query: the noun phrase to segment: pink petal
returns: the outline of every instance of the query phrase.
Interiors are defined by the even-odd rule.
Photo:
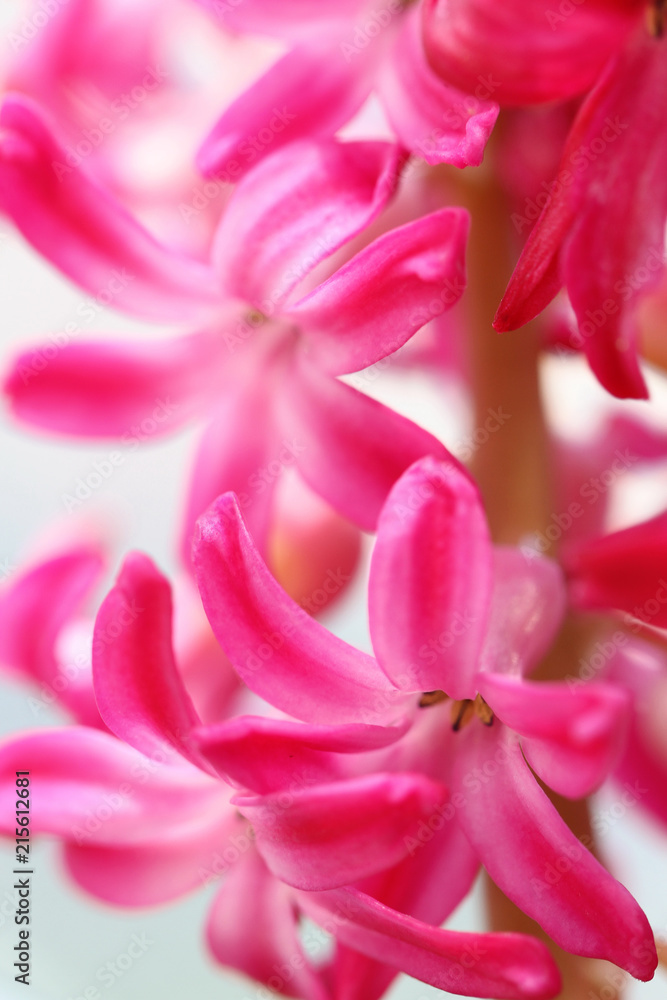
[[[167,765],[165,756],[144,757],[109,734],[92,728],[76,727],[40,730],[16,736],[0,745],[0,798],[3,808],[2,830],[13,833],[11,806],[16,798],[16,770],[30,770],[32,832],[58,835],[79,844],[120,846],[152,842],[167,828],[174,840],[192,835],[206,817],[218,817],[229,806],[217,783],[204,777],[191,767]]]
[[[452,913],[469,892],[479,871],[479,861],[458,824],[452,818],[457,811],[449,802],[440,814],[436,814],[420,826],[417,837],[409,842],[409,856],[393,868],[368,879],[358,886],[364,893],[385,906],[434,927],[439,927]],[[339,942],[336,951],[334,972],[335,994],[349,1000],[380,1000],[397,973],[396,966],[377,961],[360,951]]]
[[[269,572],[244,525],[239,507],[233,496],[227,495],[219,498],[207,514],[200,519],[194,545],[194,563],[203,604],[216,637],[243,679],[251,689],[276,707],[303,721],[324,725],[334,725],[362,722],[381,725],[393,722],[407,710],[410,699],[395,691],[373,659],[333,636],[287,596]]]
[[[162,825],[166,835],[163,839],[157,830],[148,844],[124,844],[119,847],[103,844],[69,842],[65,844],[65,862],[69,875],[89,894],[115,906],[130,907],[154,906],[168,902],[201,887],[205,878],[202,874],[236,834],[240,824],[237,816],[231,807],[227,806],[220,815],[204,815],[197,829],[195,824],[176,839],[169,836],[170,826],[168,819]]]
[[[259,850],[273,872],[289,885],[309,891],[335,888],[360,879],[395,864],[407,855],[406,839],[417,832],[419,823],[430,817],[448,798],[445,787],[418,774],[381,774],[311,787],[311,774],[296,771],[289,790],[264,796],[236,795],[232,801],[253,826]]]
[[[642,980],[650,979],[657,963],[652,931],[644,914],[628,891],[607,872],[564,823],[523,760],[516,737],[507,730],[474,723],[460,735],[463,745],[455,765],[454,786],[465,796],[466,806],[459,810],[460,823],[492,879],[512,901],[537,922],[560,947],[575,954],[609,960]]]
[[[6,667],[34,681],[50,684],[60,676],[60,666],[56,657],[55,644],[60,633],[78,611],[82,603],[99,580],[104,566],[104,554],[99,548],[91,546],[76,546],[52,558],[42,562],[10,581],[0,596],[0,662]],[[62,700],[68,705],[68,695],[73,693],[72,685],[67,684],[62,694]]]
[[[132,444],[172,431],[198,412],[212,393],[220,357],[219,334],[202,333],[170,340],[148,341],[66,343],[56,348],[51,343],[25,352],[17,356],[5,385],[13,412],[20,419],[32,425],[61,433],[89,437],[111,437]]]
[[[393,353],[433,316],[433,302],[442,312],[456,303],[465,289],[465,251],[469,225],[468,213],[461,209],[443,209],[393,230],[379,237],[288,311],[309,335],[309,348],[318,366],[336,374],[358,371]]]
[[[623,530],[572,545],[564,550],[562,560],[569,577],[571,601],[579,608],[587,610],[600,609],[616,609],[628,612],[640,621],[662,628],[667,627],[667,583],[664,578],[667,548],[667,511],[652,519]]]
[[[249,529],[262,554],[267,554],[277,476],[273,475],[274,465],[293,464],[294,458],[288,442],[280,438],[274,415],[270,370],[262,368],[253,372],[250,378],[239,378],[236,384],[227,380],[220,387],[220,399],[198,446],[191,475],[182,535],[182,553],[186,565],[190,564],[193,534],[197,520],[222,492],[232,491],[236,493]]]
[[[534,938],[518,934],[471,934],[442,930],[391,909],[356,889],[339,889],[324,893],[299,895],[299,901],[311,918],[326,927],[334,924],[336,938],[347,945],[435,987],[458,995],[496,998],[500,1000],[527,998],[546,1000],[555,996],[560,987],[560,975],[546,946]]]
[[[210,268],[161,245],[108,193],[79,168],[67,165],[66,154],[37,105],[29,99],[15,94],[4,101],[0,114],[0,126],[3,132],[0,147],[0,205],[34,248],[95,298],[91,311],[99,305],[107,305],[155,321],[190,321],[209,314],[219,300],[218,282]]]
[[[521,0],[507,0],[501,5],[488,0],[468,0],[465,4],[451,0],[424,0],[424,42],[431,65],[443,79],[471,94],[476,87],[502,104],[521,105],[565,99],[589,90],[608,60],[623,43],[636,22],[639,3],[635,0],[624,4],[606,3],[587,5],[561,13],[551,0],[533,0],[529,5]]]
[[[428,455],[445,459],[449,456],[438,440],[417,425],[348,385],[320,372],[303,357],[297,357],[291,369],[285,372],[281,386],[280,415],[284,432],[299,443],[298,469],[308,484],[342,514],[365,530],[374,531],[383,505],[391,488],[404,471],[418,459]]]
[[[355,114],[370,92],[372,65],[350,63],[341,58],[340,41],[327,35],[321,38],[314,38],[290,50],[223,112],[204,142],[197,157],[197,165],[205,176],[223,176],[236,182],[259,162],[293,141],[331,136]]]
[[[481,164],[485,146],[498,116],[498,105],[482,97],[493,89],[477,85],[477,96],[473,97],[443,82],[426,62],[420,30],[421,10],[416,7],[404,15],[395,46],[390,58],[386,60],[378,82],[378,89],[388,120],[402,144],[431,164],[448,163],[460,168]]]
[[[454,458],[444,463],[428,457],[414,464],[396,483],[386,502],[379,521],[377,539],[372,559],[369,589],[369,612],[373,648],[383,669],[398,687],[415,691],[443,690],[454,699],[475,697],[472,684],[484,635],[492,589],[492,548],[479,490]]]
[[[548,786],[558,793],[574,799],[589,795],[599,787],[618,762],[625,744],[629,719],[629,697],[618,687],[601,683],[571,687],[563,683],[533,683],[498,674],[479,674],[479,692],[488,703],[499,720],[523,736],[521,747],[531,767]]]
[[[209,947],[216,960],[224,966],[237,970],[277,992],[313,1000],[327,1000],[328,993],[304,953],[299,936],[298,916],[289,890],[270,873],[258,852],[252,847],[243,853],[216,896],[209,917],[207,932]]]
[[[197,0],[203,7],[210,10],[222,26],[234,31],[254,33],[290,39],[304,33],[311,34],[313,28],[326,30],[331,25],[346,22],[361,9],[361,0],[289,0],[288,4],[276,5],[275,0],[245,0],[240,4],[225,3],[223,7],[219,0]]]
[[[200,722],[184,686],[173,657],[172,640],[172,606],[170,585],[147,557],[138,552],[127,557],[115,585],[101,606],[96,620],[93,642],[93,667],[95,691],[101,715],[111,730],[124,741],[149,755],[157,750],[178,753],[198,764],[200,757],[192,750],[189,733]]]
[[[408,729],[408,722],[395,726],[380,726],[353,724],[342,726],[308,726],[301,723],[250,716],[241,716],[195,730],[193,737],[200,752],[222,776],[247,789],[263,794],[289,787],[294,774],[308,774],[310,782],[329,782],[345,776],[339,754],[354,754],[384,748],[402,737]]]
[[[213,252],[214,261],[228,294],[249,303],[256,309],[269,316],[285,301],[291,291],[315,266],[364,229],[383,209],[392,195],[398,180],[401,158],[397,147],[384,142],[361,142],[341,143],[325,138],[318,140],[291,143],[257,165],[238,185],[224,213],[215,238]]]
[[[550,647],[562,623],[567,603],[563,576],[558,564],[551,560],[513,547],[495,546],[494,551],[494,587],[488,627],[481,655],[480,670],[519,676],[534,669]]]

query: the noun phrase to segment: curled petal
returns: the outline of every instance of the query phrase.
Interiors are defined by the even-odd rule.
[[[189,733],[200,722],[184,686],[174,660],[172,645],[172,603],[169,583],[146,556],[136,552],[127,557],[117,581],[100,608],[96,621],[93,642],[93,670],[96,695],[101,715],[111,730],[124,741],[147,754],[160,750],[174,751],[199,764],[199,758],[192,750]]]
[[[370,627],[374,650],[383,669],[398,687],[415,691],[442,690],[455,699],[474,697],[472,683],[485,631],[492,590],[492,550],[487,523],[478,490],[472,480],[455,459],[444,462],[427,457],[414,464],[395,484],[383,509],[378,526],[378,535],[372,559],[369,592]]]
[[[362,722],[380,725],[394,721],[407,711],[411,700],[395,690],[372,658],[358,651],[331,634],[290,599],[271,575],[244,525],[238,504],[232,495],[225,495],[200,519],[194,545],[194,563],[203,604],[216,637],[239,673],[251,689],[276,707],[303,721],[324,725],[333,725]]]
[[[622,689],[608,684],[585,685],[581,682],[571,687],[562,683],[534,683],[498,674],[487,673],[478,675],[478,690],[500,720],[523,737],[522,748],[529,763],[543,781],[556,792],[571,798],[580,798],[590,794],[599,787],[619,760],[625,744],[629,719],[629,699]]]
[[[268,869],[256,849],[250,845],[235,864],[215,898],[208,920],[207,935],[209,947],[216,960],[226,967],[238,970],[274,990],[278,979],[283,985],[278,991],[310,1000],[327,1000],[328,994],[318,974],[307,960],[299,936],[298,915],[290,892]],[[287,969],[290,975],[276,976],[276,972]]]
[[[393,230],[379,237],[289,310],[289,314],[309,333],[309,351],[318,366],[334,374],[358,371],[393,353],[433,317],[434,306],[442,312],[455,305],[465,288],[465,250],[469,226],[468,213],[461,209],[443,209]]]
[[[408,853],[407,839],[417,833],[419,823],[430,817],[447,799],[446,787],[417,774],[378,774],[309,788],[313,778],[307,770],[295,772],[290,789],[262,797],[238,794],[232,800],[239,810],[253,824],[259,849],[271,870],[289,885],[309,891],[334,888],[356,881],[396,864]]]
[[[546,945],[534,938],[519,934],[469,934],[439,929],[396,911],[354,888],[314,894],[300,894],[299,901],[311,918],[325,926],[334,925],[337,940],[430,985],[457,995],[484,997],[492,997],[496,1000],[548,1000],[559,992],[560,976]]]
[[[211,268],[161,245],[131,216],[115,198],[78,167],[68,166],[65,152],[36,104],[27,98],[17,95],[6,98],[0,113],[0,205],[35,249],[84,289],[115,308],[154,321],[193,321],[210,314],[220,299],[218,282]]]
[[[291,143],[261,163],[239,183],[225,211],[215,237],[213,251],[215,265],[229,295],[247,302],[266,315],[271,315],[284,303],[290,292],[315,266],[364,229],[379,213],[393,194],[398,179],[401,157],[397,147],[384,142],[361,142],[341,143],[331,139]]]
[[[516,738],[509,730],[473,724],[460,736],[464,745],[456,760],[453,783],[466,802],[458,814],[465,832],[489,874],[506,895],[529,916],[536,920],[560,947],[575,954],[609,960],[641,980],[651,979],[657,963],[653,933],[643,912],[628,891],[609,874],[565,824],[524,761]]]

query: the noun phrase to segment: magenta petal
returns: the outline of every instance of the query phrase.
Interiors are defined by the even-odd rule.
[[[145,555],[134,553],[127,557],[115,585],[101,606],[96,620],[93,641],[93,670],[95,691],[101,715],[111,730],[124,741],[145,753],[175,750],[198,765],[199,757],[192,749],[188,733],[200,723],[174,662],[172,643],[172,603],[169,583]]]
[[[645,623],[662,628],[667,627],[667,584],[665,577],[667,550],[667,511],[654,518],[626,529],[569,546],[564,552],[562,560],[569,578],[571,600],[578,608],[588,610],[613,608],[627,612]]]
[[[325,30],[331,25],[345,24],[359,12],[363,0],[294,0],[276,5],[275,0],[245,0],[237,4],[219,0],[197,0],[205,9],[209,9],[223,27],[236,31],[291,39],[305,33],[310,35],[314,29]]]
[[[495,123],[499,109],[495,103],[485,98],[493,93],[493,89],[478,83],[476,89],[477,96],[471,96],[443,82],[426,62],[420,28],[421,11],[418,5],[405,14],[391,57],[385,61],[377,86],[388,120],[402,144],[431,164],[448,163],[460,168],[481,164],[485,146]]]
[[[447,800],[448,794],[444,786],[418,774],[378,774],[311,787],[310,773],[296,772],[288,790],[264,796],[236,795],[232,801],[253,826],[259,849],[272,871],[289,885],[309,891],[335,888],[366,877],[394,865],[408,854],[407,840],[418,832],[419,823],[427,819]]]
[[[287,144],[297,140],[331,136],[356,113],[371,89],[370,68],[342,60],[339,40],[327,36],[322,40],[313,38],[289,51],[225,110],[205,140],[197,157],[197,165],[205,176],[222,176],[235,182],[265,157],[273,154]],[[269,141],[261,144],[256,138],[259,132],[264,136],[270,133]]]
[[[429,59],[436,72],[466,93],[482,92],[503,104],[520,105],[562,100],[590,89],[608,60],[625,41],[636,20],[639,7],[637,0],[621,4],[607,2],[595,3],[561,11],[551,0],[506,0],[501,4],[488,0],[424,0],[424,40]]]
[[[209,947],[215,959],[224,966],[237,970],[278,992],[311,1000],[327,1000],[328,992],[305,956],[299,936],[298,916],[291,893],[269,870],[247,836],[242,835],[248,844],[216,896],[209,915],[207,933]]]
[[[498,674],[485,673],[478,676],[478,689],[499,720],[522,736],[522,749],[531,767],[547,785],[555,791],[570,798],[580,798],[590,794],[599,787],[618,761],[625,744],[629,718],[629,698],[621,688],[606,684],[579,685],[573,688],[563,683],[534,683]]]
[[[202,333],[170,340],[147,341],[67,343],[51,356],[53,346],[49,344],[21,353],[15,360],[5,386],[13,412],[20,419],[34,426],[76,436],[120,438],[125,444],[167,433],[185,422],[202,408],[212,392],[220,350],[219,335]],[[143,420],[153,428],[147,433],[141,426]]]
[[[79,168],[67,165],[66,155],[37,106],[26,97],[15,95],[5,99],[0,112],[2,139],[0,146],[0,205],[35,249],[81,287],[119,310],[156,321],[192,321],[209,314],[219,300],[218,281],[209,267],[161,245],[108,193]]]
[[[231,779],[240,786],[259,793],[269,793],[290,785],[294,774],[307,773],[310,779],[319,783],[330,781],[344,776],[339,754],[352,754],[384,748],[402,737],[408,729],[408,722],[395,726],[352,725],[331,727],[314,726],[262,717],[242,716],[200,728],[193,733],[193,738],[200,752],[222,776]]]
[[[474,697],[473,682],[486,625],[492,587],[492,550],[486,519],[477,487],[455,459],[443,462],[427,457],[414,464],[396,483],[386,502],[379,521],[377,539],[372,559],[369,589],[369,612],[373,648],[383,669],[399,688],[416,691],[442,690],[455,699]]]
[[[508,674],[521,675],[534,669],[550,647],[561,625],[567,604],[567,595],[562,572],[558,564],[552,560],[512,547],[494,546],[494,586],[488,627],[481,655],[480,668],[485,671]]]
[[[465,251],[470,219],[465,210],[454,208],[439,211],[418,219],[382,235],[353,258],[292,308],[288,312],[309,335],[309,350],[318,366],[335,374],[358,371],[393,353],[433,317],[434,306],[442,312],[454,305],[465,289]]]
[[[401,157],[397,147],[384,142],[360,142],[340,143],[330,138],[292,143],[261,163],[239,183],[224,213],[215,237],[213,255],[216,268],[229,295],[245,301],[267,315],[272,315],[289,294],[314,267],[367,226],[379,213],[393,194],[398,178]]]
[[[333,636],[288,597],[270,573],[260,556],[243,522],[237,502],[232,495],[221,496],[199,522],[193,550],[194,563],[204,607],[216,637],[241,676],[251,689],[276,707],[303,721],[331,725],[363,722],[380,725],[392,722],[406,713],[411,700],[395,691],[374,660]]]
[[[465,798],[465,807],[459,810],[460,823],[492,879],[512,901],[537,922],[564,949],[578,955],[608,959],[641,980],[651,979],[657,960],[652,931],[646,917],[628,891],[611,876],[566,826],[530,771],[519,749],[518,738],[507,730],[475,724],[459,735],[465,743],[455,765],[453,784]]]
[[[302,357],[298,357],[292,369],[286,372],[281,387],[281,422],[286,433],[300,444],[296,465],[307,483],[339,512],[364,530],[374,531],[383,505],[394,483],[411,464],[428,454],[446,460],[448,453],[438,440],[414,423],[348,385],[321,372]]]
[[[486,934],[469,934],[444,930],[429,925],[390,908],[356,889],[339,889],[323,893],[299,895],[299,902],[312,919],[325,926],[333,925],[338,940],[423,982],[458,995],[494,998],[498,1000],[549,1000],[559,992],[560,976],[546,945],[529,936],[510,933]]]

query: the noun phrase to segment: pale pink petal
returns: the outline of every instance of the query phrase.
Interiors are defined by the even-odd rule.
[[[82,168],[68,166],[65,152],[37,105],[27,98],[17,95],[6,98],[0,112],[0,205],[35,249],[96,300],[88,307],[91,312],[104,305],[155,321],[191,321],[210,314],[219,300],[218,280],[209,267],[161,245],[132,217],[114,197],[89,177]]]
[[[277,62],[225,110],[205,140],[197,156],[197,165],[205,176],[224,176],[236,182],[256,164],[289,143],[297,140],[331,136],[354,115],[370,92],[372,64],[345,61],[341,56],[340,40],[327,34],[295,47]]]
[[[290,0],[289,4],[276,5],[275,0],[245,0],[241,3],[234,3],[226,0],[197,0],[204,8],[209,10],[221,26],[236,31],[291,39],[306,33],[310,35],[314,28],[321,30],[331,25],[339,25],[346,22],[361,10],[363,0]]]
[[[665,579],[667,548],[667,511],[654,518],[623,530],[574,544],[563,551],[562,561],[569,578],[571,601],[579,608],[587,610],[602,609],[615,609],[627,612],[641,621],[662,628],[667,627],[667,583]]]
[[[308,484],[342,514],[365,530],[374,531],[383,505],[391,488],[404,471],[418,459],[428,455],[447,460],[448,452],[437,439],[417,425],[350,386],[321,372],[303,357],[297,357],[293,366],[285,372],[281,385],[280,416],[284,432],[299,443],[297,467]]]
[[[430,309],[433,302],[445,309],[455,305],[465,288],[465,251],[470,219],[465,210],[454,208],[438,211],[386,233],[365,248],[312,292],[293,306],[288,313],[309,335],[308,349],[318,366],[335,374],[351,372],[367,367],[397,350],[432,316]]]
[[[488,728],[475,722],[459,735],[463,744],[455,765],[454,787],[465,797],[465,806],[459,810],[460,823],[492,879],[512,901],[537,922],[561,948],[578,955],[607,959],[642,980],[650,979],[657,963],[652,931],[645,916],[629,892],[611,876],[567,827],[527,766],[519,748],[518,738],[500,726]]]
[[[182,553],[186,566],[190,564],[193,534],[197,520],[222,492],[235,492],[252,536],[263,555],[267,555],[274,494],[283,465],[291,465],[294,461],[290,442],[280,438],[274,415],[273,400],[270,384],[271,372],[259,368],[250,378],[240,378],[236,384],[226,379],[220,386],[220,397],[197,448],[191,473],[182,534]]]
[[[498,105],[486,98],[493,93],[493,87],[476,84],[476,96],[472,96],[446,84],[435,74],[426,61],[420,30],[421,10],[416,6],[403,17],[400,31],[390,58],[386,60],[378,80],[377,88],[389,121],[402,144],[431,164],[448,163],[458,167],[475,166],[481,164],[485,146],[498,116]]]
[[[249,846],[240,857],[217,894],[209,915],[207,933],[209,947],[215,959],[224,966],[237,970],[277,992],[312,1000],[327,1000],[328,992],[307,958],[300,940],[298,915],[291,893],[268,869],[249,839]]]
[[[56,346],[49,343],[22,353],[16,358],[4,385],[13,413],[23,422],[60,433],[95,438],[106,437],[119,438],[124,445],[138,443],[172,431],[198,413],[211,398],[220,361],[219,335],[213,333],[202,333],[170,340],[148,341],[71,342]]]
[[[250,716],[241,716],[195,730],[193,738],[202,756],[209,761],[222,776],[247,789],[263,794],[289,787],[295,774],[308,774],[310,782],[329,782],[344,776],[344,766],[339,755],[352,754],[384,748],[402,737],[408,729],[408,722],[394,726],[380,726],[353,724],[342,726],[310,726],[289,721]]]
[[[213,259],[228,294],[246,302],[266,315],[271,315],[284,303],[290,292],[315,266],[364,229],[387,204],[397,184],[402,158],[397,147],[385,142],[359,142],[341,143],[323,138],[317,141],[293,142],[256,166],[238,185],[224,213],[214,240]]]
[[[55,643],[62,629],[69,623],[100,578],[104,565],[104,554],[98,547],[77,546],[38,564],[10,581],[0,595],[0,662],[5,667],[20,674],[26,679],[51,684],[59,675],[60,669],[55,650]],[[63,693],[63,701],[67,703],[68,684]]]
[[[156,829],[149,843],[127,844],[117,847],[105,844],[69,842],[65,844],[65,861],[68,872],[78,885],[91,895],[115,906],[130,907],[154,906],[168,902],[202,886],[209,866],[238,833],[239,819],[230,805],[221,814],[203,815],[199,830],[195,825],[179,836],[172,837],[169,819],[163,820],[164,836]],[[178,810],[178,804],[174,803],[173,808]]]
[[[488,628],[481,654],[480,669],[497,673],[521,675],[534,669],[550,647],[561,625],[566,608],[567,598],[563,576],[558,564],[529,550],[525,552],[517,548],[496,546],[494,550],[494,587]]]
[[[592,86],[607,61],[624,42],[635,23],[640,5],[636,0],[624,4],[592,3],[562,11],[550,0],[506,0],[501,4],[488,0],[467,0],[466,4],[452,0],[424,0],[424,41],[430,62],[438,74],[467,93],[475,93],[476,86],[502,104],[521,105],[559,100],[584,92]]]
[[[93,641],[93,671],[96,696],[101,715],[111,730],[124,741],[146,754],[175,751],[198,764],[200,759],[192,747],[188,734],[200,722],[175,664],[172,645],[172,603],[169,583],[148,558],[140,553],[133,553],[126,558],[116,584],[101,606],[96,620]]]
[[[418,774],[376,774],[355,779],[313,786],[310,773],[297,771],[288,790],[263,796],[237,794],[232,801],[253,826],[259,850],[272,871],[289,885],[309,891],[336,888],[390,867],[408,854],[406,839],[418,831],[419,823],[430,817],[447,799],[447,788]]]
[[[323,893],[299,895],[299,902],[312,919],[326,926],[334,925],[336,938],[346,945],[435,987],[458,995],[496,998],[496,1000],[549,1000],[558,993],[561,978],[546,946],[534,938],[519,934],[469,934],[445,930],[431,926],[390,908],[356,889],[339,889]]]
[[[412,699],[395,691],[374,660],[335,637],[290,599],[271,575],[244,525],[239,507],[233,496],[227,495],[220,498],[199,522],[194,545],[194,563],[203,604],[216,637],[243,679],[250,688],[276,707],[297,718],[320,725],[334,725],[363,722],[378,725],[393,722],[406,712]]]
[[[2,829],[13,834],[15,822],[16,770],[28,770],[30,774],[32,832],[58,835],[77,844],[103,844],[117,846],[153,842],[167,826],[174,839],[191,836],[201,825],[205,816],[220,817],[228,805],[219,783],[206,778],[190,766],[172,767],[166,761],[166,755],[145,757],[108,733],[82,726],[33,731],[11,738],[0,746],[0,798],[2,805]]]
[[[395,484],[380,515],[369,583],[369,612],[373,648],[383,669],[399,688],[416,691],[442,690],[455,699],[474,697],[473,681],[484,636],[493,583],[492,548],[486,519],[477,486],[454,458],[444,462],[428,457],[414,464]]]
[[[534,683],[498,674],[485,673],[478,676],[478,690],[499,720],[522,736],[521,745],[526,758],[533,769],[546,784],[555,791],[570,798],[582,798],[596,790],[608,776],[620,758],[626,740],[629,718],[630,699],[621,688],[601,683],[572,687],[560,682],[550,683]]]

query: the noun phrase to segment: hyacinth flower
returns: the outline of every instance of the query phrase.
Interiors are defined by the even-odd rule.
[[[514,330],[539,314],[564,285],[578,320],[578,345],[584,350],[595,376],[611,394],[621,397],[646,398],[647,391],[637,358],[639,326],[637,311],[644,297],[659,285],[664,268],[664,232],[667,215],[667,182],[662,165],[665,157],[663,124],[667,78],[663,4],[633,0],[588,4],[573,17],[560,16],[546,0],[528,6],[518,1],[498,7],[484,0],[453,4],[450,0],[430,0],[425,15],[425,43],[433,66],[447,81],[462,85],[474,72],[496,72],[500,85],[495,98],[502,104],[534,104],[586,94],[567,139],[544,208],[527,241],[495,318],[498,331]]]
[[[333,376],[362,369],[398,349],[430,318],[432,301],[443,311],[457,301],[464,288],[464,253],[468,222],[464,209],[443,209],[383,234],[296,301],[293,297],[304,278],[367,225],[387,203],[397,182],[400,154],[388,143],[338,143],[332,140],[290,145],[259,165],[237,187],[220,221],[209,264],[187,258],[158,243],[81,169],[59,183],[49,165],[60,147],[35,105],[19,97],[5,101],[0,118],[4,129],[0,167],[0,200],[26,238],[69,277],[91,292],[114,280],[112,306],[148,319],[198,323],[198,331],[166,341],[81,342],[65,335],[64,342],[20,354],[5,384],[15,414],[34,426],[85,437],[123,439],[131,427],[151,417],[157,400],[169,399],[172,407],[157,433],[175,429],[197,415],[209,420],[195,463],[186,519],[185,548],[195,519],[223,489],[236,489],[259,544],[266,550],[276,475],[264,471],[289,465],[340,514],[365,530],[373,530],[379,509],[396,477],[421,454],[444,452],[432,435]]]
[[[364,0],[343,4],[331,1],[295,6],[289,16],[277,15],[264,0],[249,0],[235,9],[204,0],[202,5],[218,15],[222,26],[246,33],[277,36],[289,49],[269,70],[227,107],[201,146],[197,163],[204,175],[236,180],[262,157],[289,143],[307,137],[332,136],[352,119],[372,93],[377,95],[394,135],[403,146],[430,164],[448,163],[460,167],[479,165],[499,110],[493,99],[495,86],[482,76],[472,82],[469,90],[461,91],[440,81],[427,64],[420,36],[420,6],[393,0],[379,7]]]
[[[390,494],[380,517],[369,586],[371,636],[377,661],[333,647],[326,632],[312,621],[308,625],[270,576],[253,545],[232,497],[222,497],[200,522],[200,537],[195,544],[195,563],[204,606],[216,636],[248,686],[278,708],[308,723],[386,725],[403,716],[406,702],[427,712],[449,695],[456,734],[451,744],[450,726],[444,724],[440,743],[431,731],[426,770],[442,778],[442,760],[452,756],[449,780],[452,825],[457,825],[498,886],[564,949],[593,957],[606,957],[641,979],[651,978],[657,960],[649,924],[633,899],[572,834],[535,780],[532,770],[556,792],[575,799],[587,795],[601,783],[621,754],[629,701],[622,691],[600,683],[572,691],[566,684],[529,682],[522,677],[538,663],[561,623],[566,593],[557,565],[541,558],[526,560],[518,549],[492,548],[476,486],[457,465],[424,458],[403,475]],[[254,825],[259,846],[271,867],[293,881],[299,855],[289,823],[262,826],[262,800],[238,801]],[[289,773],[288,752],[253,753],[251,761],[264,775],[274,759]]]
[[[408,857],[413,834],[446,803],[446,789],[439,781],[406,769],[381,772],[368,761],[406,733],[408,719],[393,725],[305,726],[285,719],[244,717],[203,725],[184,684],[171,647],[172,614],[169,584],[145,556],[127,558],[117,583],[99,610],[93,643],[95,692],[101,715],[115,736],[80,726],[14,736],[0,747],[1,795],[10,795],[18,759],[30,768],[34,793],[33,830],[63,838],[68,872],[89,894],[120,906],[151,905],[177,897],[218,872],[229,873],[213,905],[208,928],[209,943],[217,959],[286,993],[307,999],[328,997],[327,977],[308,963],[298,938],[298,913],[311,913],[347,945],[338,964],[336,990],[351,996],[364,970],[382,993],[387,983],[387,969],[377,970],[377,959],[408,972],[429,983],[464,995],[548,998],[556,993],[559,978],[544,945],[522,935],[468,934],[445,931],[398,912],[352,885],[376,878],[412,894],[414,910],[430,913],[454,906],[468,889],[478,865],[460,835],[448,831],[424,857]],[[228,781],[217,777],[222,733],[237,747],[235,785],[251,774],[265,793],[279,779],[276,796],[259,796],[255,833],[240,813],[254,812],[246,794],[231,797]],[[274,856],[259,837],[271,813],[278,829],[289,826],[297,845],[287,866],[289,877],[272,875],[262,856]],[[435,897],[423,866],[427,859],[458,875]],[[107,642],[103,641],[128,605],[142,610]],[[258,733],[276,754],[257,757],[251,744]],[[296,761],[289,775],[280,774],[287,750]],[[260,915],[267,934],[252,934]],[[275,972],[292,970],[279,986]],[[388,689],[378,671],[378,692]],[[329,644],[344,646],[327,633]]]

